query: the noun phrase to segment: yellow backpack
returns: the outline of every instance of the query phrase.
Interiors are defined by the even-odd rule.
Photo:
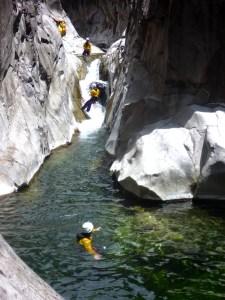
[[[91,88],[90,94],[93,98],[94,97],[98,98],[100,94],[100,90],[97,88],[93,88],[92,90]]]

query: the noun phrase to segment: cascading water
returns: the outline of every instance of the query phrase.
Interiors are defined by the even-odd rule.
[[[90,119],[83,121],[79,126],[80,133],[80,137],[85,137],[91,133],[97,130],[102,126],[104,119],[105,110],[102,105],[97,102],[96,103],[92,105],[91,109],[88,115]],[[90,84],[93,82],[99,81],[99,73],[100,59],[96,59],[90,63],[87,68],[88,71],[84,80],[80,80],[80,88],[82,99],[82,105],[87,101],[90,99],[89,88]]]

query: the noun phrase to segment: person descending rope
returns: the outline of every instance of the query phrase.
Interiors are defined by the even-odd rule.
[[[92,233],[100,230],[101,228],[102,227],[94,228],[94,226],[91,222],[87,221],[88,222],[83,223],[82,228],[82,232],[77,234],[77,241],[80,245],[84,247],[85,251],[94,256],[95,259],[98,260],[102,258],[102,257],[96,250],[92,245]]]
[[[91,50],[91,44],[89,39],[87,36],[85,43],[83,45],[83,50],[84,48],[83,53],[82,55],[86,57],[89,56],[90,56]]]
[[[91,98],[82,106],[81,110],[86,110],[88,112],[90,111],[92,104],[96,103],[96,102],[98,99],[100,95],[100,90],[96,85],[92,85],[92,87],[90,91]]]
[[[97,87],[100,91],[100,95],[98,101],[102,106],[106,106],[107,98],[106,88],[107,86],[106,82],[100,81],[96,81],[92,82],[89,86],[90,91],[93,87]]]

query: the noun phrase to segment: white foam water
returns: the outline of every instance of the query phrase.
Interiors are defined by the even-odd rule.
[[[81,137],[85,138],[86,137],[90,134],[100,129],[103,123],[104,119],[105,112],[105,108],[97,102],[96,103],[92,105],[90,111],[86,114],[91,118],[87,120],[85,120],[79,124],[80,136]],[[80,81],[80,88],[82,100],[82,106],[86,101],[90,100],[89,87],[92,82],[99,81],[99,73],[100,59],[95,59],[95,60],[91,62],[87,69],[88,69],[87,75],[86,75],[85,79]]]

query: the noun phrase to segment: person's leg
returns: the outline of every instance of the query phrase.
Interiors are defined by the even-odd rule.
[[[88,101],[89,103],[88,102],[87,112],[89,112],[91,108],[91,106],[94,102],[95,103],[94,97],[93,97]]]
[[[88,49],[84,49],[83,53],[83,57],[84,55],[85,57],[90,55],[90,51]]]
[[[87,108],[89,108],[89,104],[90,100],[86,101],[84,105],[83,105],[81,109],[84,110]]]
[[[90,99],[88,102],[86,111],[89,112],[92,104],[92,101]]]
[[[94,103],[93,100],[93,98],[91,98],[91,99],[87,101],[81,109],[84,110],[86,109],[87,112],[89,112],[92,104]]]

